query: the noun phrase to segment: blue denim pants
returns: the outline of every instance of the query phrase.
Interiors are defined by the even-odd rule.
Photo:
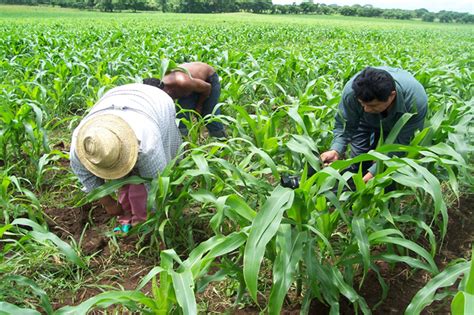
[[[221,88],[219,78],[216,72],[210,76],[209,75],[208,79],[205,81],[211,84],[211,92],[208,98],[204,102],[202,108],[202,117],[212,114],[218,102],[220,95]],[[199,93],[192,93],[191,95],[178,99],[178,104],[184,109],[190,109],[192,110],[196,108],[196,105],[199,98]],[[225,131],[224,127],[222,123],[217,121],[213,121],[206,125],[210,135],[216,137],[225,137]],[[187,135],[188,131],[185,125],[180,121],[179,128],[183,135]],[[177,117],[181,119],[182,118],[190,119],[189,111],[184,113],[178,113]],[[219,108],[213,113],[216,115],[220,115],[220,110]]]

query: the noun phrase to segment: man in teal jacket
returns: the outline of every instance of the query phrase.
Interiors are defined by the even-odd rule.
[[[320,154],[321,161],[326,165],[343,158],[348,144],[350,144],[350,156],[354,157],[375,148],[382,130],[385,139],[403,113],[413,113],[413,115],[400,131],[395,142],[401,144],[409,144],[416,130],[422,130],[427,110],[427,96],[423,87],[411,74],[404,70],[387,67],[368,67],[354,76],[344,87],[343,93],[335,123],[334,137],[330,150]],[[368,181],[375,175],[376,165],[370,161],[362,164],[364,175],[364,181]]]

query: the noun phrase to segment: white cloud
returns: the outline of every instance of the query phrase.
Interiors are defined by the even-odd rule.
[[[335,4],[340,6],[347,5],[359,4],[361,5],[370,4],[376,7],[385,9],[390,8],[397,8],[411,10],[422,8],[424,8],[432,12],[438,12],[442,10],[474,13],[474,1],[470,0],[418,0],[399,0],[395,1],[391,0],[314,0],[314,3]],[[274,4],[291,4],[295,1],[298,5],[302,0],[272,0]]]

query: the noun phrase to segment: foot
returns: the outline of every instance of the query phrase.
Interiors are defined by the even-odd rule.
[[[213,131],[211,132],[210,130],[209,134],[210,136],[220,139],[224,139],[228,137],[228,136],[225,130],[223,129],[221,130]]]
[[[127,235],[131,228],[131,224],[121,224],[123,225],[114,228],[113,231],[115,235]]]
[[[179,130],[182,136],[184,137],[188,136],[189,131],[188,130],[186,127],[180,127]]]

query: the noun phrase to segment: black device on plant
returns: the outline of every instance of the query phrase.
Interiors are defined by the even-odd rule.
[[[287,188],[296,189],[299,187],[300,177],[301,176],[290,175],[286,174],[282,174],[280,178],[281,187],[282,186]],[[315,174],[317,172],[316,171],[313,167],[309,166],[308,171],[308,175],[307,173],[308,178]]]
[[[280,178],[281,186],[288,188],[295,189],[299,187],[299,176],[281,175],[281,180]]]
[[[295,189],[299,187],[300,180],[300,176],[284,174],[280,175],[280,180],[281,186],[288,188]],[[355,191],[356,189],[354,182],[352,178],[348,179],[347,183],[349,187],[345,186],[344,187],[343,191]],[[357,166],[351,165],[351,166],[347,168],[342,172],[350,171],[354,173],[358,172],[357,171]],[[308,174],[307,176],[308,178],[315,174],[317,172],[310,166],[308,170]],[[390,188],[392,189],[386,191],[390,191],[394,188]],[[337,191],[337,188],[334,189]]]

